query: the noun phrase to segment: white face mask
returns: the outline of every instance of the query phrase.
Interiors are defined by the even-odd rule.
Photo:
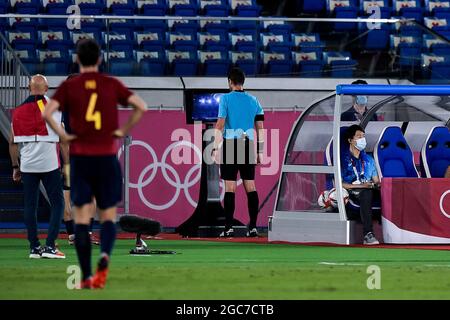
[[[364,150],[366,148],[367,144],[365,137],[361,138],[356,140],[356,145],[355,147],[360,151]]]

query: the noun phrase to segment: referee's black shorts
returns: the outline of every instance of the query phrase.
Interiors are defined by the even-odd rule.
[[[245,137],[241,139],[224,139],[222,149],[222,159],[220,168],[221,170],[221,179],[229,181],[236,181],[238,172],[239,172],[241,179],[246,180],[254,180],[255,178],[256,156],[254,142]]]
[[[107,156],[74,156],[73,154],[70,158],[71,166],[71,199],[74,205],[79,207],[92,202],[93,197],[95,197],[98,209],[104,210],[116,206],[122,199],[122,174],[119,162],[115,155]]]

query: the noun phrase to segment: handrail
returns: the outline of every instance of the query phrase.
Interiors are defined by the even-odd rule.
[[[37,15],[29,14],[0,14],[0,18],[27,18],[38,19],[42,18],[57,19],[100,19],[104,20],[108,19],[119,20],[183,20],[201,21],[204,20],[241,21],[274,21],[297,22],[357,22],[380,23],[395,23],[409,21],[414,21],[414,19],[410,19],[392,18],[388,19],[364,18],[298,18],[276,17],[238,17],[233,16],[227,17],[205,16],[151,16],[135,15],[131,16],[115,15],[67,15],[49,15],[41,14]]]

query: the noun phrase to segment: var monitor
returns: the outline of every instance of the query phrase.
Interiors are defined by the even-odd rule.
[[[184,96],[186,109],[187,123],[192,124],[195,122],[212,123],[217,121],[220,99],[224,94],[229,92],[229,90],[221,89],[216,90],[202,89],[194,89],[192,90],[185,90],[185,94]]]

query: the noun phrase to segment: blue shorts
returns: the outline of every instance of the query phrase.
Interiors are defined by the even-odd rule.
[[[70,159],[71,167],[71,199],[74,205],[79,207],[92,202],[94,196],[95,197],[98,209],[104,210],[116,206],[122,199],[122,174],[119,162],[116,156],[75,156],[71,155]]]

